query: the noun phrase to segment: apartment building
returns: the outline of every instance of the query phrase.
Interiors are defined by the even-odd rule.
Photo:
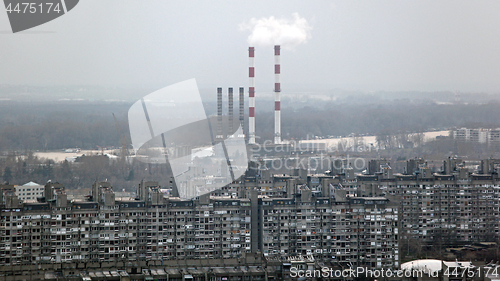
[[[493,129],[489,131],[487,138],[490,145],[500,145],[500,129],[496,128],[498,129]]]
[[[311,255],[322,261],[329,261],[337,265],[348,267],[352,265],[363,266],[373,268],[397,268],[399,264],[398,233],[398,205],[382,197],[347,197],[338,195],[332,198],[318,197],[313,197],[311,190],[302,190],[300,199],[261,199],[262,208],[258,219],[262,221],[260,250],[267,256],[304,256]]]
[[[243,197],[235,196],[203,196],[194,200],[181,200],[177,198],[166,198],[156,182],[142,182],[138,187],[137,198],[130,200],[116,199],[111,184],[107,182],[96,182],[92,187],[92,193],[85,199],[68,201],[62,184],[49,182],[44,187],[44,199],[34,203],[25,203],[18,200],[11,186],[3,186],[0,201],[2,205],[0,216],[0,264],[5,271],[18,265],[25,270],[42,266],[66,265],[65,274],[78,274],[80,268],[92,266],[122,268],[126,265],[129,272],[140,271],[142,266],[157,265],[170,261],[206,259],[227,260],[258,253],[264,257],[283,261],[290,257],[301,256],[312,256],[316,261],[339,266],[343,263],[395,268],[399,266],[398,239],[398,206],[385,198],[375,197],[347,197],[348,193],[329,183],[334,177],[323,175],[307,176],[311,183],[312,189],[292,177],[276,177],[286,196],[281,198],[264,195],[262,190],[242,188]]]
[[[107,182],[94,183],[89,197],[68,201],[63,185],[51,182],[43,186],[43,200],[28,202],[18,199],[16,186],[1,185],[0,200],[0,275],[9,276],[16,273],[16,269],[32,273],[41,268],[51,272],[61,272],[65,275],[79,274],[86,268],[116,268],[131,274],[138,274],[144,269],[163,267],[164,271],[178,270],[175,276],[204,275],[196,270],[205,260],[213,261],[206,274],[221,264],[220,277],[230,272],[241,279],[249,270],[239,266],[248,263],[260,277],[275,275],[280,281],[287,261],[296,257],[311,257],[315,264],[341,268],[353,266],[365,266],[371,268],[396,268],[400,266],[401,249],[415,240],[428,247],[449,247],[478,242],[497,242],[499,234],[500,159],[484,159],[477,170],[471,170],[462,159],[450,158],[443,161],[443,171],[433,172],[424,159],[409,159],[404,174],[394,173],[389,162],[385,160],[370,160],[368,172],[357,174],[347,164],[326,174],[309,174],[303,170],[293,170],[288,174],[271,174],[269,170],[250,171],[246,176],[208,195],[190,201],[166,196],[156,182],[141,182],[137,189],[137,199],[116,198],[111,184]],[[276,263],[272,273],[263,272],[261,266],[269,266],[270,262]],[[262,258],[261,262],[250,263],[251,255]],[[224,264],[230,261],[237,270],[227,269]],[[199,266],[187,267],[191,261],[198,261]]]
[[[479,128],[475,129],[461,128],[452,131],[453,137],[455,140],[463,142],[484,143],[488,143],[488,145],[500,145],[500,129],[491,129]]]
[[[44,193],[44,186],[33,182],[30,182],[23,185],[15,187],[16,192],[15,192],[18,199],[23,201],[26,202],[36,202],[38,197],[42,197]]]
[[[466,168],[463,161],[459,159],[448,159],[443,163],[444,171],[434,174],[424,161],[419,160],[418,169],[412,174],[395,174],[384,177],[381,172],[371,175],[360,175],[357,179],[362,187],[375,185],[377,193],[400,203],[400,219],[401,235],[403,239],[412,239],[423,242],[428,245],[439,246],[453,246],[475,242],[494,242],[498,240],[500,226],[498,220],[500,189],[500,180],[496,168],[497,160],[489,159],[483,161],[483,173],[475,173]],[[407,166],[414,166],[414,160],[409,160]],[[367,192],[365,187],[362,192]]]
[[[443,161],[442,171],[433,172],[424,159],[409,159],[404,174],[394,173],[388,160],[373,160],[369,162],[367,174],[355,174],[351,168],[345,167],[335,173],[318,175],[301,173],[293,170],[290,175],[277,175],[269,176],[266,171],[259,177],[244,179],[251,182],[240,182],[231,184],[218,191],[224,194],[237,194],[243,197],[247,196],[244,191],[249,188],[257,190],[261,196],[268,197],[262,201],[283,202],[290,204],[289,210],[278,210],[278,212],[294,212],[299,207],[293,196],[303,189],[310,190],[313,198],[322,197],[331,198],[337,189],[346,193],[346,198],[363,197],[383,197],[389,199],[391,203],[397,203],[399,208],[400,238],[406,242],[417,241],[427,247],[435,246],[446,247],[458,246],[475,242],[494,242],[498,240],[500,226],[498,221],[500,182],[498,174],[500,163],[499,159],[484,159],[478,169],[473,169],[463,159],[450,158]],[[274,244],[269,247],[267,254],[286,254],[292,251],[292,247],[285,247],[284,243]],[[321,251],[319,247],[313,250]],[[269,203],[275,207],[276,203]],[[265,237],[268,241],[272,237]],[[268,224],[275,226],[274,222]]]
[[[488,139],[487,136],[489,132],[488,130],[484,129],[475,129],[461,128],[454,131],[453,132],[453,136],[455,140],[462,141],[467,141],[479,143],[486,143]]]

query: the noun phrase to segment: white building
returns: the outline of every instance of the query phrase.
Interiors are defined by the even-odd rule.
[[[15,187],[16,191],[16,194],[20,200],[22,200],[25,202],[35,202],[37,199],[37,197],[43,197],[44,193],[44,186],[33,182],[29,182],[21,186],[17,186]]]
[[[491,145],[496,145],[500,144],[500,129],[496,128],[498,129],[491,129],[488,133],[488,143]]]
[[[458,140],[459,141],[463,141],[481,143],[486,143],[488,140],[488,138],[490,131],[481,128],[479,129],[472,129],[462,128],[454,131],[453,134],[454,139]]]

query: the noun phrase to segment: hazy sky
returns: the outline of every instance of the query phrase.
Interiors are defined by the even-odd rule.
[[[368,91],[377,90],[448,90],[500,92],[500,1],[267,1],[225,1],[81,0],[79,4],[65,16],[24,32],[12,35],[5,10],[0,9],[0,84],[94,85],[161,87],[195,77],[201,88],[221,86],[248,86],[248,31],[240,31],[239,25],[255,19],[270,17],[292,19],[292,13],[298,13],[312,28],[307,43],[296,46],[293,51],[282,50],[282,87],[284,92],[300,89],[333,88]],[[273,80],[273,47],[256,47],[256,76],[257,90],[271,91]]]

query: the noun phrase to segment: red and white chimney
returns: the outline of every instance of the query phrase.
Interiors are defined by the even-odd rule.
[[[274,142],[276,144],[281,144],[281,125],[280,102],[280,90],[281,92],[280,83],[280,47],[281,46],[278,45],[274,46],[275,64],[275,84],[274,88],[275,96],[275,121]]]
[[[255,144],[255,76],[255,72],[254,47],[249,47],[249,140],[248,144]]]

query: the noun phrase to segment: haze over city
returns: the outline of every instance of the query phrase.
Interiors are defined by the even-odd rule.
[[[32,280],[63,281],[264,281],[275,280],[348,281],[500,281],[500,29],[500,1],[331,1],[301,1],[29,0],[4,0],[6,14],[0,9],[0,245],[0,281]]]
[[[311,27],[306,42],[282,53],[284,95],[291,92],[338,88],[348,90],[375,91],[432,91],[499,92],[500,56],[498,52],[500,45],[500,20],[497,15],[500,4],[496,1],[471,2],[467,1],[274,1],[197,2],[193,1],[108,1],[88,0],[81,3],[67,15],[59,19],[15,35],[9,34],[9,24],[5,13],[0,13],[1,49],[0,84],[29,85],[95,85],[158,88],[192,78],[197,79],[200,88],[212,88],[220,85],[247,86],[247,54],[249,31],[240,27],[254,20],[274,18],[292,21],[295,13]],[[256,46],[257,88],[270,93],[272,83],[272,47]]]

